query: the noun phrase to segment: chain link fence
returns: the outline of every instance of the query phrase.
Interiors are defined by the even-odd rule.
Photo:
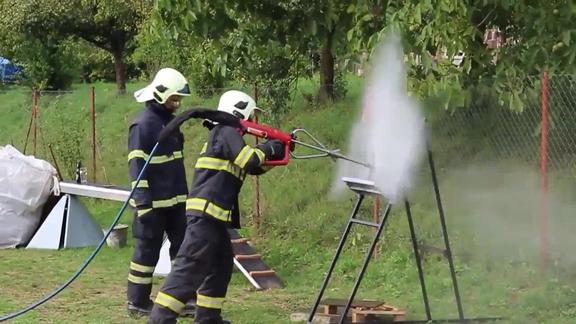
[[[499,103],[494,93],[484,94],[467,107],[451,112],[447,111],[434,117],[431,123],[433,138],[433,147],[443,167],[459,165],[475,161],[507,161],[520,162],[540,169],[546,160],[548,170],[552,172],[570,172],[575,176],[576,148],[576,75],[552,75],[548,77],[531,77],[526,80],[526,93],[520,111],[513,111]]]
[[[545,73],[541,76],[525,79],[520,109],[513,111],[498,101],[495,91],[483,93],[467,107],[453,111],[446,111],[429,119],[432,135],[432,148],[445,181],[444,187],[447,210],[451,211],[453,227],[462,230],[460,247],[469,251],[459,251],[462,256],[471,251],[484,254],[501,261],[520,260],[539,256],[541,267],[548,268],[552,259],[555,265],[576,265],[576,259],[568,247],[573,245],[572,234],[569,229],[576,225],[573,215],[576,209],[573,197],[576,189],[576,75],[549,75]]]
[[[545,81],[543,75],[526,79],[524,83],[526,91],[520,110],[512,111],[499,102],[494,92],[482,93],[467,107],[451,111],[444,111],[431,116],[428,121],[432,134],[432,150],[439,170],[452,170],[471,163],[503,162],[513,166],[519,165],[527,166],[540,176],[544,171],[573,179],[576,174],[576,75],[550,75]],[[126,152],[118,151],[117,147],[125,148],[127,122],[141,109],[141,105],[134,103],[132,96],[116,97],[114,85],[106,86],[96,86],[94,103],[91,98],[91,86],[64,93],[41,92],[37,100],[38,112],[34,114],[34,98],[29,91],[10,90],[10,97],[15,104],[8,109],[21,110],[20,119],[5,123],[1,140],[5,143],[14,143],[20,150],[26,145],[28,154],[33,153],[35,147],[39,157],[50,161],[54,160],[49,152],[51,144],[66,180],[73,175],[76,160],[81,160],[88,169],[91,180],[109,183],[126,183],[125,160]],[[314,109],[310,83],[298,86],[289,103],[294,107],[306,106],[305,110]],[[244,83],[235,87],[260,98],[259,103],[266,108],[263,98],[267,86]],[[209,99],[195,95],[186,101],[190,106],[217,106],[217,96]],[[361,93],[360,84],[351,84],[355,97]],[[122,114],[108,114],[104,112],[109,109],[120,110]],[[221,93],[229,89],[209,89],[213,93]],[[81,110],[81,114],[68,114],[73,109]],[[95,135],[91,118],[95,118]],[[187,143],[191,150],[195,143]],[[127,89],[129,93],[137,89]],[[255,193],[257,202],[260,197]],[[557,180],[551,180],[552,186]],[[204,93],[207,89],[199,89]]]

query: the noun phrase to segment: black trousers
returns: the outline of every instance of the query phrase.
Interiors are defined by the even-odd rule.
[[[207,216],[194,216],[189,218],[183,243],[174,263],[172,270],[166,279],[157,297],[148,322],[156,324],[175,323],[178,316],[187,301],[197,292],[197,308],[195,323],[204,324],[222,324],[221,311],[233,270],[233,253],[231,241],[226,224]]]
[[[150,304],[150,295],[152,287],[152,278],[155,267],[159,259],[160,252],[165,232],[170,242],[170,258],[174,259],[182,243],[185,233],[186,223],[185,204],[178,204],[177,206],[166,208],[158,208],[153,210],[150,215],[146,215],[139,217],[135,214],[132,228],[135,241],[135,246],[130,266],[128,279],[127,296],[128,301],[138,306],[145,307]]]

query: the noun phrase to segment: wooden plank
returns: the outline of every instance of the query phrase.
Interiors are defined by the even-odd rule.
[[[261,259],[245,260],[239,260],[237,259],[248,273],[252,271],[257,271],[270,270],[270,267],[265,264]]]
[[[246,243],[247,245],[248,239],[244,238],[240,238],[238,239],[231,239],[231,243],[234,244],[242,244]]]
[[[258,251],[253,247],[247,243],[246,242],[244,243],[240,243],[232,244],[233,249],[233,253],[236,255],[247,255],[258,254]]]
[[[275,276],[276,274],[274,270],[263,270],[261,271],[253,271],[249,272],[250,276],[254,277],[265,276]]]
[[[238,261],[253,260],[261,260],[261,255],[259,254],[254,254],[250,255],[235,255],[235,257]]]
[[[248,239],[244,238],[234,229],[227,229],[230,236],[235,257],[235,265],[242,267],[241,271],[252,281],[256,282],[262,289],[283,288],[283,283],[277,276],[274,270],[271,270],[269,266],[263,262],[262,257],[255,248],[250,245]]]
[[[363,310],[353,310],[354,313],[368,315],[406,315],[405,311],[399,310],[375,310],[365,309],[367,310],[361,309]]]
[[[338,306],[334,305],[323,305],[324,307],[324,314],[337,314],[338,312]]]
[[[366,315],[354,312],[353,311],[351,317],[352,323],[362,323],[366,322]]]

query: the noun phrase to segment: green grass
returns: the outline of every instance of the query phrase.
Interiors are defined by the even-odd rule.
[[[333,162],[319,160],[293,161],[286,167],[277,168],[261,178],[263,225],[258,235],[252,225],[254,181],[247,181],[241,197],[245,217],[243,233],[252,238],[268,264],[276,270],[286,285],[284,289],[256,292],[238,272],[234,275],[223,314],[234,323],[288,323],[291,312],[310,310],[353,204],[353,196],[337,202],[327,198],[333,175]],[[447,179],[440,184],[447,197],[447,214],[464,308],[467,316],[507,316],[507,323],[571,323],[576,321],[576,280],[573,269],[562,262],[553,264],[547,276],[540,274],[532,257],[508,256],[496,259],[485,256],[479,248],[481,242],[492,238],[474,232],[461,221],[469,218],[466,209],[457,209],[451,198],[460,188],[458,182]],[[127,247],[119,249],[104,248],[78,280],[53,300],[17,319],[13,323],[145,323],[128,318],[125,312],[126,274],[134,242],[129,238]],[[422,318],[424,314],[404,209],[393,208],[390,220],[379,246],[379,253],[368,269],[358,298],[379,299],[406,309],[410,318]],[[71,249],[52,251],[18,249],[0,251],[0,315],[13,311],[42,297],[67,279],[90,253],[92,249]],[[90,167],[89,85],[78,85],[71,94],[43,96],[41,100],[40,131],[36,155],[51,161],[46,146],[52,144],[62,171],[68,179],[72,176],[75,161],[80,159]],[[141,107],[130,96],[116,97],[114,84],[96,84],[98,151],[97,177],[99,181],[127,185],[126,136],[128,123]],[[330,146],[344,148],[347,134],[361,98],[361,84],[359,80],[350,79],[348,98],[329,108],[307,105],[299,94],[292,102],[294,107],[280,122],[281,128],[305,127]],[[1,93],[0,143],[14,143],[18,149],[23,149],[30,116],[30,93],[21,88],[14,88]],[[364,253],[374,230],[354,229],[325,297],[345,298],[351,290]],[[428,290],[434,317],[453,317],[457,316],[447,264],[437,256],[429,255],[424,262]],[[422,179],[422,187],[412,197],[412,207],[419,237],[428,244],[440,246],[443,241],[427,176]],[[186,139],[186,163],[190,171],[197,150],[205,138],[206,131],[191,121],[183,129]],[[120,207],[119,203],[83,199],[102,228],[107,228]],[[185,105],[216,105],[217,99],[204,100],[194,97],[185,99]],[[301,82],[298,93],[311,91],[309,82]],[[362,209],[363,214],[370,218],[371,200]],[[120,222],[130,224],[131,215],[127,211]],[[129,94],[143,84],[128,84]],[[32,152],[30,142],[26,152]],[[93,172],[89,167],[89,178]]]

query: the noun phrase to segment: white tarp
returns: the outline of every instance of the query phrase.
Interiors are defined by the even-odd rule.
[[[10,145],[0,147],[0,248],[8,248],[27,243],[39,225],[43,206],[49,196],[56,174],[56,170],[52,165],[45,161],[37,159],[32,156],[26,156]]]

